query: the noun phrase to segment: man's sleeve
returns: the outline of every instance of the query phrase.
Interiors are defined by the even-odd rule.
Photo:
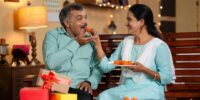
[[[66,40],[66,42],[68,42],[64,47],[65,48],[59,48],[58,37],[55,33],[51,32],[48,32],[45,37],[45,38],[43,42],[43,55],[45,62],[45,63],[49,69],[55,69],[55,68],[60,66],[65,62],[70,62],[71,59],[73,55],[77,50],[79,48],[79,44],[73,39],[70,39],[69,37],[69,41]],[[68,69],[70,68],[65,68],[65,70]],[[65,67],[69,67],[71,66],[67,66]],[[64,42],[63,40],[62,42]]]

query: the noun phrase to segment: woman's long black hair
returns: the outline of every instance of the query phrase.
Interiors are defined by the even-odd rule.
[[[150,8],[147,6],[143,4],[136,4],[132,6],[129,8],[129,10],[132,14],[133,12],[133,14],[136,18],[138,20],[144,19],[145,24],[147,28],[148,33],[155,37],[162,39],[162,36],[158,31],[155,26],[155,24],[153,18],[153,14]]]

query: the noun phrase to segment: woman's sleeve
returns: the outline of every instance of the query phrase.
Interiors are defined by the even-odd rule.
[[[121,42],[118,46],[114,53],[111,54],[110,58],[107,58],[105,55],[100,62],[99,66],[103,71],[105,73],[109,72],[115,68],[116,67],[112,64],[108,62],[112,62],[116,60],[121,59],[121,55],[122,43],[124,42]]]
[[[157,70],[160,76],[160,83],[163,84],[170,84],[172,80],[172,69],[171,69],[173,65],[172,58],[171,60],[171,55],[169,49],[169,48],[166,44],[162,44],[158,47],[157,52],[155,57],[155,61],[157,68]]]

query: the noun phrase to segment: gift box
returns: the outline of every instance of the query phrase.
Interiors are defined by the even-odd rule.
[[[19,93],[20,97],[20,100],[49,100],[49,90],[48,89],[44,89],[35,87],[28,87],[26,88],[27,87],[20,89],[20,95]]]
[[[19,49],[23,51],[26,55],[29,55],[30,45],[13,45],[13,51],[15,49]]]
[[[62,93],[68,93],[69,87],[70,87],[71,79],[69,77],[61,75],[62,74],[55,73],[55,72],[44,69],[40,69],[40,70],[36,84],[38,86],[42,86],[43,88],[50,89],[52,91],[54,91]]]
[[[57,93],[53,93],[51,94],[50,95],[50,100],[77,100],[77,94],[68,94],[70,93],[66,94]]]

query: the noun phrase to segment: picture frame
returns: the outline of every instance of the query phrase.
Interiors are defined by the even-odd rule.
[[[19,0],[4,0],[4,2],[19,2]]]

